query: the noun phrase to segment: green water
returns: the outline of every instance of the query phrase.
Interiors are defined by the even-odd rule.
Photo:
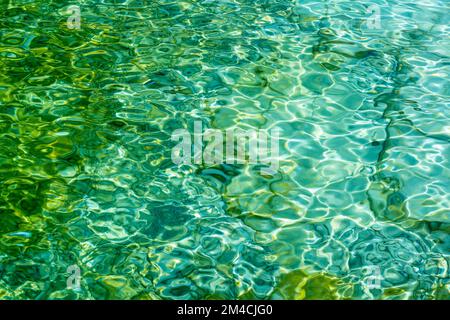
[[[411,1],[368,1],[214,0],[157,1],[107,0],[60,1],[0,0],[0,299],[449,299],[450,215],[449,6],[446,0]],[[171,159],[173,130],[192,127],[197,119],[207,128],[280,129],[280,168],[274,176],[262,175],[257,165],[175,165]],[[79,5],[81,14],[80,29],[68,29],[69,5]],[[376,29],[367,23],[369,5],[376,4],[381,11]],[[71,265],[79,269],[79,288],[67,287]],[[376,286],[370,285],[374,273],[380,279]]]

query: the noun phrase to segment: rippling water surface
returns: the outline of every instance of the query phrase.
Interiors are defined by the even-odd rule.
[[[410,1],[375,1],[211,0],[157,1],[109,0],[58,1],[0,0],[0,298],[9,299],[449,299],[450,202],[449,9],[447,0]],[[257,165],[176,165],[171,161],[172,133],[179,128],[190,128],[197,119],[207,128],[280,129],[280,169],[273,176],[262,175]],[[70,5],[79,5],[81,16],[80,29],[69,29]],[[67,287],[73,270],[79,270],[80,287]]]

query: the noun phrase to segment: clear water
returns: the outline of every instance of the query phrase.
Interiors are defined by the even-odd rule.
[[[450,198],[449,5],[448,0],[346,1],[234,0],[132,1],[54,1],[0,0],[0,298],[8,299],[449,299]],[[191,128],[196,119],[209,128],[281,128],[280,168],[274,176],[261,175],[256,165],[175,165],[171,160],[171,134],[178,128]],[[69,5],[78,5],[81,13],[80,29],[68,29]],[[69,285],[75,275],[80,286]]]

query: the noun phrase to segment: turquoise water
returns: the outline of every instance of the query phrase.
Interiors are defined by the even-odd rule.
[[[5,299],[449,299],[450,210],[449,7],[447,1],[278,1],[274,0],[158,1],[52,1],[0,0],[0,298]],[[258,164],[176,165],[171,159],[173,131],[192,128],[195,121],[201,121],[204,127],[223,130],[232,128],[268,130],[280,127],[279,169],[272,175],[263,175]],[[80,28],[74,23],[72,5],[80,6]]]

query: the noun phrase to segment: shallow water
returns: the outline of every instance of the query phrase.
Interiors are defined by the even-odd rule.
[[[450,197],[449,26],[448,1],[278,1],[274,0],[158,1],[52,1],[0,0],[0,298],[9,299],[449,299]],[[179,128],[191,128],[197,119],[207,128],[281,129],[280,168],[275,175],[262,175],[258,165],[176,165],[171,161],[172,133]],[[69,5],[79,5],[81,14],[80,29],[68,29]],[[381,10],[375,21],[368,7]],[[79,277],[79,286],[69,286],[74,275]]]

